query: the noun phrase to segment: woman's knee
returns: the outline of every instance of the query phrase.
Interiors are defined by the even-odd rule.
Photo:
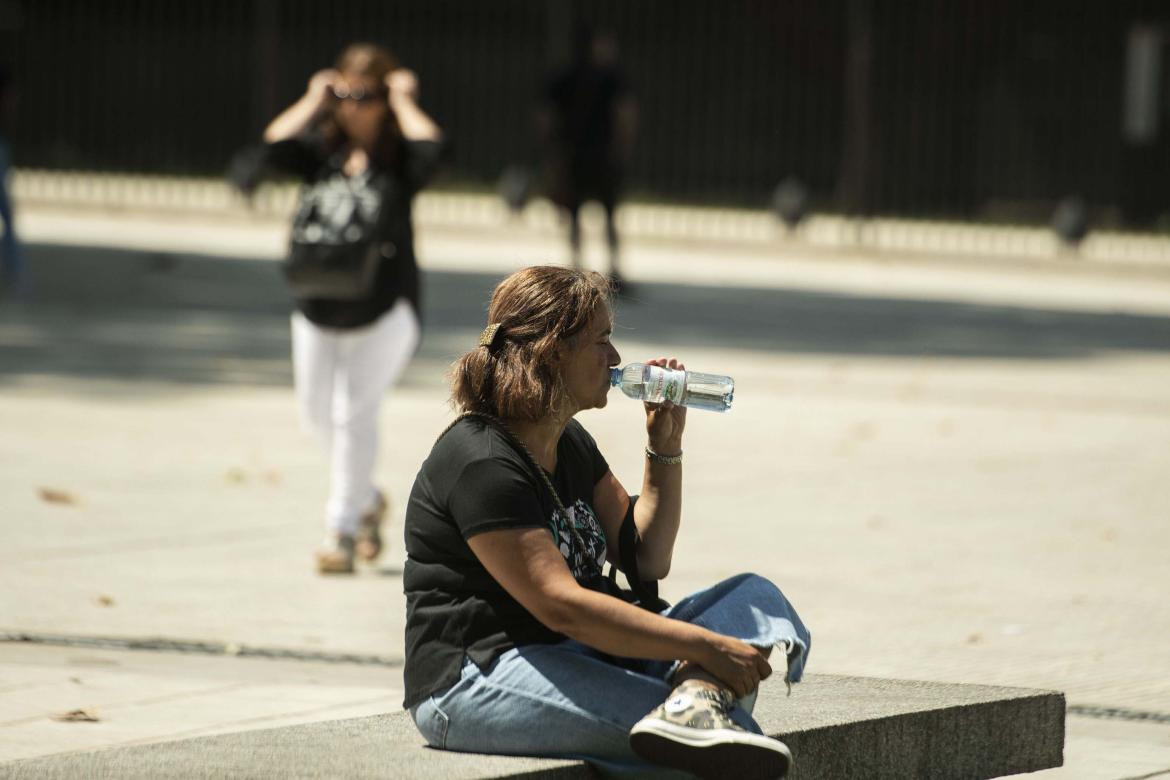
[[[739,597],[746,599],[749,603],[763,601],[777,601],[783,604],[786,608],[791,606],[780,589],[773,581],[761,575],[750,572],[744,572],[729,578],[716,585],[714,589],[728,595],[734,594]]]
[[[761,575],[751,572],[743,572],[727,579],[724,582],[735,587],[761,587],[773,589],[777,589],[774,583]]]
[[[773,597],[782,595],[779,590],[770,580],[757,574],[748,572],[731,576],[691,595],[679,602],[679,607],[689,603],[690,607],[701,612],[718,604],[735,603],[751,603],[759,600],[761,596]]]

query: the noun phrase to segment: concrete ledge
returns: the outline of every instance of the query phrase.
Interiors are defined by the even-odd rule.
[[[817,675],[809,675],[786,699],[782,683],[765,683],[760,692],[755,716],[767,733],[785,739],[797,759],[791,778],[833,778],[863,776],[870,778],[991,778],[1060,766],[1063,761],[1065,702],[1062,693],[1024,689]],[[298,777],[479,779],[484,778],[590,778],[596,775],[581,762],[446,753],[425,748],[406,712],[92,752],[66,754],[0,765],[0,778]]]

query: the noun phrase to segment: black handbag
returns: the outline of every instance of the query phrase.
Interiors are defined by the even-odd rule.
[[[284,275],[292,293],[296,298],[309,299],[358,300],[369,296],[382,263],[393,259],[396,249],[393,243],[368,240],[336,245],[291,241],[289,255],[283,266]]]
[[[293,296],[302,299],[358,300],[369,297],[382,265],[396,257],[397,246],[379,235],[383,195],[375,186],[365,186],[360,196],[344,178],[335,177],[317,184],[302,196],[302,203],[293,221],[288,254],[282,269]],[[365,209],[358,201],[367,203]]]

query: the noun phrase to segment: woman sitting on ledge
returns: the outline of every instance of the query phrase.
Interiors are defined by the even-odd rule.
[[[764,736],[751,715],[757,685],[772,672],[768,653],[778,647],[780,668],[789,682],[800,679],[811,635],[777,586],[757,575],[741,574],[667,606],[639,584],[640,602],[601,573],[606,560],[619,566],[632,584],[661,580],[669,570],[681,515],[682,443],[686,409],[669,403],[646,405],[646,461],[640,498],[629,495],[574,414],[606,405],[610,371],[621,360],[611,341],[610,283],[598,274],[551,266],[522,269],[495,288],[481,342],[453,366],[453,401],[465,413],[441,434],[415,480],[406,515],[406,706],[430,746],[457,751],[584,759],[606,772],[644,774],[670,767],[713,778],[769,778],[783,775],[792,760],[784,743]],[[673,358],[648,361],[657,366],[684,368]]]

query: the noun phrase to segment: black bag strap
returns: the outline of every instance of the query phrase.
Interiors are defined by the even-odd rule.
[[[633,587],[633,581],[640,581],[637,561],[637,550],[641,542],[634,519],[634,508],[639,496],[630,496],[628,508],[619,531],[619,553],[621,568]]]
[[[651,611],[660,612],[670,605],[658,596],[658,582],[654,580],[643,580],[640,575],[637,562],[637,554],[641,541],[634,518],[634,507],[639,497],[632,495],[626,513],[619,531],[619,556],[622,570],[631,589],[637,599],[639,605]],[[609,575],[610,580],[616,582],[617,567],[611,565]]]

